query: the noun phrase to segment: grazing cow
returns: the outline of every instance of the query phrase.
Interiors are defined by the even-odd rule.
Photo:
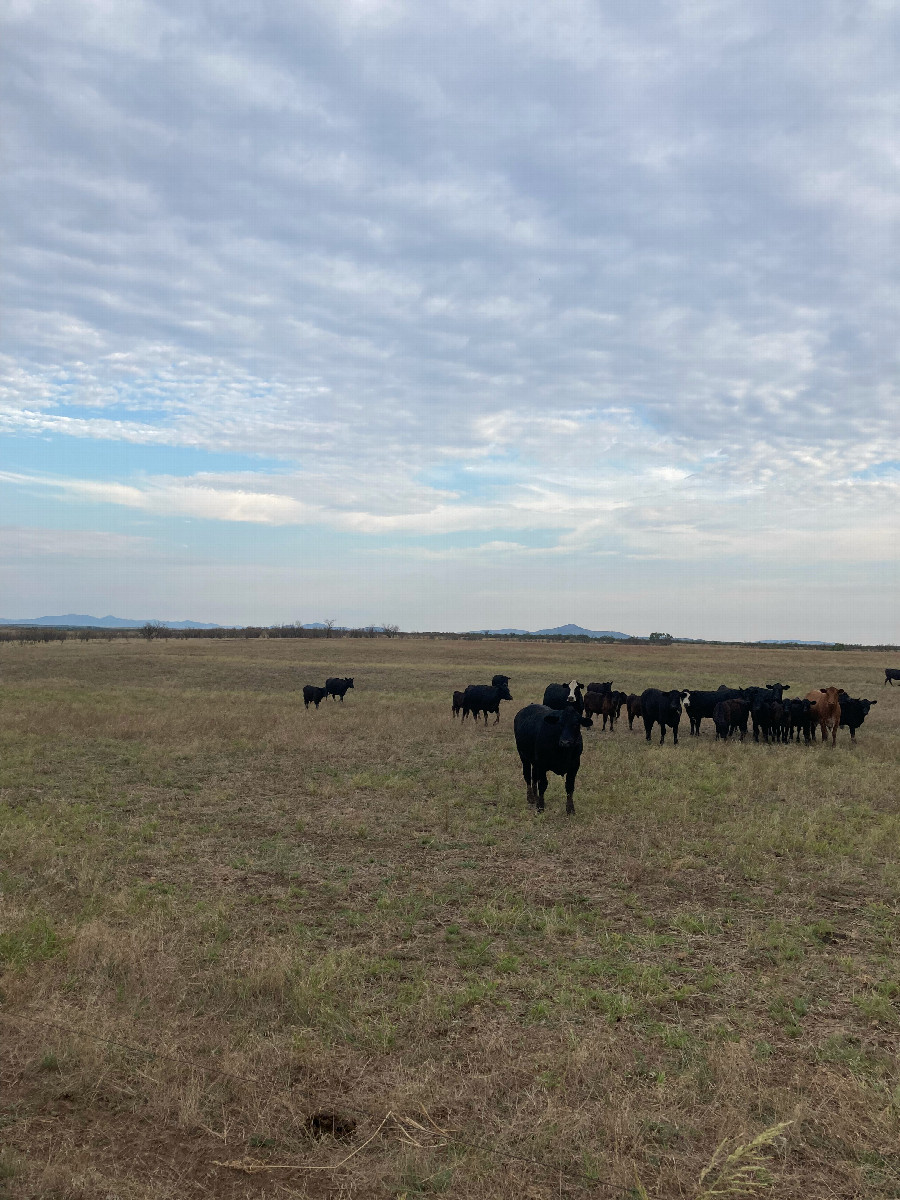
[[[453,693],[452,704],[452,714],[454,719],[462,712],[464,703],[464,691],[455,690]]]
[[[312,685],[304,685],[303,690],[304,705],[307,710],[310,703],[314,703],[317,710],[321,701],[326,698],[327,692],[326,688]]]
[[[494,725],[500,722],[500,703],[505,700],[512,701],[512,696],[507,686],[477,685],[468,685],[463,695],[462,717],[463,721],[471,713],[477,722],[479,714],[483,713],[485,726],[487,724],[488,712],[496,713]]]
[[[506,687],[508,688],[510,680],[509,676],[501,674],[496,674],[492,677],[491,686],[498,687]]]
[[[887,685],[889,682],[893,687],[893,681],[896,680],[900,681],[900,669],[885,668],[885,680],[883,686]]]
[[[852,742],[855,742],[856,730],[862,725],[872,706],[878,702],[876,700],[870,701],[866,699],[854,698],[849,697],[846,692],[842,691],[839,693],[840,711],[840,726],[849,728]]]
[[[642,716],[641,702],[641,698],[635,694],[631,694],[626,697],[626,708],[629,730],[633,732],[633,722],[636,717]]]
[[[354,682],[352,677],[338,678],[340,677],[333,677],[326,680],[326,693],[331,696],[332,700],[339,698],[343,702],[346,691],[354,688]]]
[[[584,711],[583,693],[584,685],[575,679],[566,684],[551,684],[546,687],[543,698],[543,705],[560,710],[571,704],[580,713]]]
[[[602,683],[596,682],[589,683],[587,686],[587,692],[595,692],[603,694],[607,694],[611,692],[612,686],[612,681]]]
[[[690,694],[687,690],[680,691],[674,690],[665,693],[659,689],[651,688],[645,690],[641,696],[641,707],[647,742],[651,740],[651,733],[654,723],[659,723],[661,732],[660,745],[664,742],[666,727],[670,726],[673,731],[673,744],[678,745],[678,729],[682,712],[682,700]]]
[[[514,722],[516,745],[522,764],[523,774],[526,783],[528,804],[534,804],[538,812],[544,812],[544,798],[548,783],[548,771],[565,777],[566,811],[569,816],[574,813],[574,788],[583,748],[581,729],[592,727],[592,720],[582,715],[571,705],[559,710],[544,705],[532,704],[517,712]]]
[[[808,693],[806,698],[811,701],[813,711],[812,716],[813,720],[819,723],[823,744],[827,741],[827,733],[831,732],[833,748],[836,743],[836,736],[840,723],[841,716],[840,689],[832,686]]]
[[[750,711],[750,703],[746,700],[739,698],[719,700],[713,712],[713,719],[716,730],[716,738],[726,740],[733,733],[740,731],[740,741],[746,736]]]

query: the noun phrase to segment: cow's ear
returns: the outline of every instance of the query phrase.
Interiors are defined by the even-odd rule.
[[[588,717],[581,717],[580,722],[581,726],[588,728],[592,728],[594,723],[592,719]]]
[[[869,705],[874,705],[878,703],[877,699],[869,702],[871,704]]]
[[[559,716],[554,714],[548,714],[544,719],[545,724],[554,725],[559,723]]]
[[[690,690],[682,690],[680,694],[681,694],[682,698],[684,698],[690,695]]]

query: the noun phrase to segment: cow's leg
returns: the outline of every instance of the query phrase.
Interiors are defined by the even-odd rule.
[[[661,731],[659,744],[662,745],[664,742],[666,731],[666,724],[664,720],[660,720],[660,727]]]
[[[495,725],[499,723],[500,721],[500,711],[498,706],[494,723]]]
[[[573,815],[575,811],[574,800],[574,789],[578,768],[577,767],[567,772],[565,781],[566,797],[566,811],[567,815]]]
[[[544,799],[548,784],[547,771],[539,772],[536,771],[537,779],[537,789],[536,810],[542,813],[545,809],[545,803]]]
[[[533,768],[531,762],[522,757],[522,762],[523,776],[526,783],[527,795],[527,803],[532,806],[535,802],[536,798],[533,781]]]
[[[653,720],[645,716],[643,719],[645,728],[646,736],[646,741],[651,741],[651,736],[653,724]]]

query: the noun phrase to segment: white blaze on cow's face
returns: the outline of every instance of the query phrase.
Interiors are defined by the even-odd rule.
[[[576,692],[576,690],[580,685],[576,678],[574,679],[566,685],[569,689],[569,694],[566,701],[576,703],[578,698]]]

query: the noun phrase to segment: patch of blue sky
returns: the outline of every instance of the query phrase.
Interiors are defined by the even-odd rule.
[[[869,480],[892,476],[900,473],[900,460],[886,460],[869,467],[852,473],[851,478],[861,480]]]
[[[254,455],[175,445],[148,444],[114,440],[74,437],[64,434],[4,435],[0,440],[0,469],[25,473],[38,472],[49,475],[126,482],[137,475],[162,475],[185,476],[201,472],[223,473],[245,471],[277,473],[287,470],[284,461]]]
[[[379,551],[388,550],[428,549],[437,551],[456,549],[474,549],[493,543],[516,543],[531,549],[551,548],[557,544],[559,531],[543,528],[539,530],[515,529],[506,526],[499,528],[484,527],[476,530],[468,530],[443,533],[401,534],[366,534],[362,543],[366,548]]]
[[[451,492],[470,498],[486,498],[491,496],[499,486],[507,485],[511,474],[519,474],[522,468],[522,460],[519,454],[511,454],[479,458],[465,465],[455,461],[432,464],[416,472],[416,478],[420,483],[438,490]]]

